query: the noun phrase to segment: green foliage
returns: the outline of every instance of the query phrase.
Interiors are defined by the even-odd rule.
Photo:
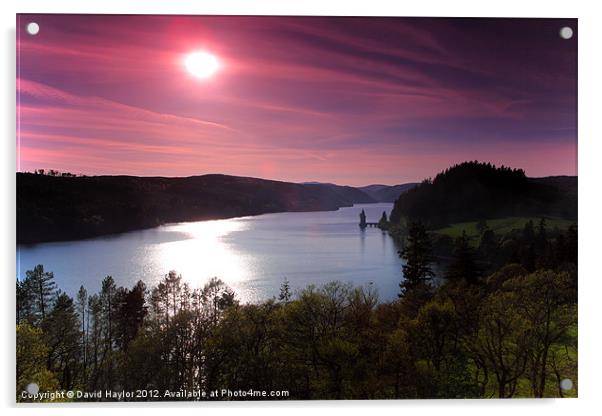
[[[48,351],[46,359],[47,367],[52,372],[60,375],[59,380],[61,388],[67,390],[72,389],[76,383],[80,369],[80,347],[81,333],[79,329],[79,319],[72,299],[64,293],[58,295],[51,311],[41,325],[45,342],[48,347]]]
[[[531,272],[540,269],[568,270],[574,269],[577,262],[577,230],[576,225],[547,218],[520,218],[488,221],[488,226],[480,236],[475,235],[476,227],[475,223],[471,223],[472,228],[464,228],[460,223],[453,233],[444,234],[439,231],[430,233],[433,243],[433,250],[436,256],[444,259],[453,258],[455,263],[459,258],[458,254],[463,253],[466,259],[473,258],[473,262],[480,274],[491,274],[508,264],[518,263]],[[455,235],[458,232],[455,244],[449,235]],[[576,271],[573,275],[576,280]]]
[[[319,287],[310,286],[291,297],[243,305],[237,302],[233,292],[220,279],[211,279],[204,287],[192,289],[173,271],[148,292],[141,281],[131,289],[116,287],[111,277],[104,279],[100,293],[89,296],[80,290],[76,304],[66,294],[57,295],[46,318],[37,327],[25,322],[17,326],[17,392],[22,391],[31,380],[38,382],[42,391],[77,388],[88,390],[106,389],[211,390],[226,388],[233,390],[289,390],[291,399],[351,399],[505,397],[549,397],[576,396],[576,390],[565,392],[559,388],[562,378],[577,379],[576,289],[571,271],[539,269],[530,274],[522,265],[507,265],[474,285],[462,279],[450,280],[437,287],[415,286],[395,302],[380,303],[373,285],[358,288],[342,282],[332,282]]]
[[[42,330],[34,327],[27,323],[21,323],[16,326],[16,396],[17,402],[24,401],[21,393],[26,390],[27,385],[31,383],[36,383],[39,387],[40,391],[54,391],[59,389],[59,383],[54,373],[50,371],[46,368],[46,362],[49,351],[49,348],[44,341]]]

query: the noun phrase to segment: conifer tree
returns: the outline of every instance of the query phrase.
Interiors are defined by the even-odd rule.
[[[446,274],[446,278],[453,280],[463,280],[470,284],[473,284],[477,282],[480,275],[479,269],[476,263],[476,257],[475,250],[471,247],[469,238],[464,230],[462,234],[458,239],[457,237],[453,260]]]
[[[50,308],[56,289],[56,285],[53,272],[45,272],[43,265],[39,264],[32,270],[26,272],[26,276],[33,299],[34,308],[34,312],[40,320],[43,320],[46,316]]]
[[[77,311],[80,317],[81,323],[81,339],[82,361],[84,371],[84,375],[87,367],[87,333],[86,320],[87,316],[88,296],[87,290],[81,285],[76,298],[77,302]]]
[[[287,303],[291,300],[292,296],[290,288],[290,283],[286,277],[280,287],[279,301],[286,303]]]
[[[399,253],[400,257],[406,262],[402,267],[404,279],[400,284],[401,291],[399,297],[403,296],[407,291],[415,287],[426,283],[431,280],[434,275],[431,265],[433,261],[432,244],[429,236],[424,225],[419,222],[412,222],[409,226],[407,240],[405,246]]]

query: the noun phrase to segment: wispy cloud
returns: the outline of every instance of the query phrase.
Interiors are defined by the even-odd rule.
[[[556,27],[565,20],[521,20],[350,18],[346,19],[245,17],[31,15],[43,27],[38,37],[19,37],[19,71],[20,169],[50,167],[89,173],[116,173],[175,176],[218,172],[296,181],[316,180],[355,184],[418,180],[456,162],[474,158],[523,167],[533,175],[577,173],[574,152],[576,137],[576,45],[559,39]],[[200,48],[217,54],[222,68],[214,78],[202,82],[186,73],[182,64],[185,54]]]

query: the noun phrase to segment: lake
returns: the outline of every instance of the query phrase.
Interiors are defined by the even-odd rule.
[[[390,237],[378,228],[359,229],[359,214],[364,208],[369,222],[377,222],[385,210],[389,216],[393,204],[387,203],[357,205],[333,211],[270,214],[221,220],[169,224],[155,228],[84,240],[17,246],[17,272],[20,279],[37,264],[44,264],[45,270],[53,272],[59,288],[73,296],[82,284],[91,292],[99,292],[102,279],[108,275],[112,275],[118,285],[130,287],[142,279],[150,289],[171,270],[176,270],[193,287],[200,287],[215,275],[234,289],[239,299],[244,302],[254,302],[278,296],[280,285],[287,277],[293,290],[337,280],[358,285],[375,285],[382,301],[396,299],[402,276],[398,248]]]

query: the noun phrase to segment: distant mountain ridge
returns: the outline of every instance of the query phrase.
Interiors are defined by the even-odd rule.
[[[419,184],[417,183],[404,183],[406,184],[392,185],[394,186],[376,184],[357,188],[370,196],[378,202],[395,202],[400,195],[405,192],[413,188]]]
[[[65,177],[26,173],[17,173],[17,243],[28,243],[79,239],[148,228],[171,222],[219,219],[279,212],[334,210],[359,203],[372,203],[380,201],[363,191],[354,187],[315,183],[301,184],[245,177],[214,174],[181,178],[119,176],[101,176]]]
[[[303,185],[315,185],[328,186],[334,189],[338,189],[345,188],[355,196],[359,203],[382,202],[392,203],[404,192],[415,187],[419,183],[409,183],[394,185],[375,184],[366,186],[358,187],[343,186],[330,183],[312,182],[304,182]]]
[[[402,217],[424,217],[433,223],[446,224],[453,220],[520,212],[547,213],[565,218],[576,218],[576,201],[577,177],[525,178],[523,171],[508,171],[515,187],[484,180],[471,169],[458,176],[453,167],[439,175],[431,182],[401,184],[392,186],[376,184],[357,188],[326,183],[297,183],[215,174],[178,178],[119,176],[55,176],[17,172],[17,243],[32,243],[79,239],[154,227],[165,223],[217,219],[281,212],[326,211],[361,203],[395,202],[391,217],[394,223]]]
[[[311,188],[322,189],[327,189],[331,192],[337,195],[341,198],[351,201],[355,204],[356,203],[372,203],[379,202],[366,193],[359,189],[354,187],[349,186],[345,186],[328,183],[309,182],[307,183],[302,183],[301,185]]]

